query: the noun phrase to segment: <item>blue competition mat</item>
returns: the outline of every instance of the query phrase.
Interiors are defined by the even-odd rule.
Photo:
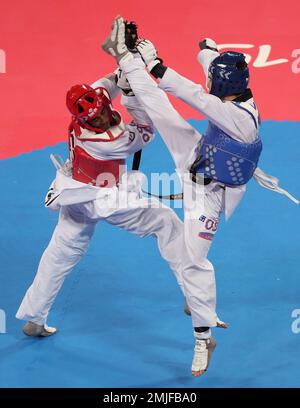
[[[62,143],[0,162],[1,196],[0,252],[1,256],[0,307],[6,314],[6,334],[0,334],[0,387],[300,387],[300,335],[292,332],[292,311],[300,308],[299,285],[300,246],[299,238],[300,208],[284,197],[264,189],[251,180],[245,197],[231,220],[221,224],[210,254],[216,270],[218,290],[218,314],[231,325],[228,330],[215,330],[218,345],[209,370],[202,378],[194,378],[189,374],[194,344],[190,319],[182,313],[183,300],[172,273],[159,255],[154,238],[141,239],[102,222],[98,226],[87,255],[66,280],[50,315],[49,324],[58,326],[60,332],[51,338],[41,339],[26,338],[21,331],[22,324],[14,316],[24,293],[34,277],[39,259],[50,238],[58,216],[43,208],[44,195],[54,175],[54,169],[49,159],[50,152],[59,153],[66,157],[66,145]],[[262,124],[261,133],[265,148],[259,165],[265,172],[278,176],[283,187],[296,196],[300,196],[300,168],[299,151],[300,123],[267,121]],[[158,135],[156,139],[144,152],[142,167],[145,173],[173,170],[173,162]],[[191,121],[201,131],[205,130],[206,122]]]

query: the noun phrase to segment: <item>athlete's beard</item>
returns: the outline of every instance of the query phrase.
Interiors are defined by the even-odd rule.
[[[102,131],[105,131],[109,129],[110,125],[110,121],[109,119],[104,121],[103,122],[101,117],[96,117],[92,120],[88,121],[88,122],[92,127],[97,128]]]
[[[102,131],[105,131],[109,129],[111,125],[111,118],[107,107],[103,107],[102,111],[94,118],[88,121],[88,125],[89,123],[92,127],[97,128]]]

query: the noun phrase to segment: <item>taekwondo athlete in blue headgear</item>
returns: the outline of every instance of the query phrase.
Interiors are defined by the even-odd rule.
[[[227,219],[231,216],[246,191],[246,184],[253,175],[259,183],[271,189],[287,195],[296,202],[287,192],[278,187],[278,180],[265,174],[256,166],[263,146],[259,136],[259,114],[251,91],[248,87],[249,71],[243,54],[231,52],[219,54],[216,43],[210,39],[206,39],[200,43],[201,50],[198,57],[206,73],[208,94],[202,86],[185,78],[172,69],[165,66],[157,56],[156,49],[149,40],[141,40],[136,43],[136,48],[142,58],[134,58],[125,46],[123,18],[117,18],[114,23],[112,33],[101,45],[104,50],[115,58],[126,77],[135,95],[151,119],[168,148],[174,160],[177,172],[183,181],[184,197],[184,212],[185,244],[182,249],[182,257],[188,267],[183,267],[183,278],[184,290],[191,316],[196,340],[192,365],[192,375],[197,376],[201,375],[207,370],[212,352],[216,344],[211,332],[212,327],[218,326],[218,320],[215,312],[216,306],[216,292],[214,268],[207,256],[219,223],[221,214],[225,213]],[[205,135],[199,134],[173,107],[162,89],[172,94],[200,112],[208,119],[209,125]],[[153,76],[159,80],[159,85],[151,78],[145,69],[145,65]]]

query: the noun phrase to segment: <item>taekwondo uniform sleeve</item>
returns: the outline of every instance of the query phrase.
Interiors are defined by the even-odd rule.
[[[207,80],[208,76],[208,71],[210,63],[217,57],[220,55],[218,52],[208,49],[204,49],[199,52],[197,58],[199,62],[202,66]]]
[[[252,142],[256,137],[257,131],[248,113],[238,108],[231,102],[227,101],[223,101],[219,98],[213,95],[206,93],[201,85],[193,82],[180,75],[172,69],[168,68],[159,84],[160,88],[161,88],[177,97],[204,115],[213,123],[225,132],[229,134],[235,139],[246,142]],[[248,136],[247,137],[246,141],[244,135]]]
[[[159,89],[156,83],[145,70],[145,65],[141,59],[136,58],[120,65],[125,74],[135,95],[145,109],[167,146],[174,160],[177,169],[186,170],[188,164],[190,164],[195,156],[195,150],[202,136],[187,122],[182,118],[178,112],[174,109],[165,93]]]
[[[114,99],[120,94],[120,90],[117,86],[115,80],[115,73],[112,73],[98,80],[91,85],[94,89],[100,87],[105,87],[108,92],[112,101]]]
[[[154,128],[152,121],[148,114],[143,106],[136,97],[137,96],[128,96],[122,95],[121,99],[121,103],[126,109],[128,113],[133,119],[134,122],[139,125],[146,126],[150,126],[148,127]]]

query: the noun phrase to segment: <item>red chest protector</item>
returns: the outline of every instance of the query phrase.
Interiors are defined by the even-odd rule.
[[[74,150],[74,155],[72,173],[73,179],[74,179],[83,183],[90,184],[96,186],[110,188],[118,184],[120,179],[122,175],[125,171],[125,159],[113,160],[98,160],[89,155],[85,150],[78,146],[76,146]]]
[[[81,130],[72,126],[69,133],[69,140],[70,158],[72,162],[72,178],[80,182],[104,188],[111,188],[118,184],[122,175],[126,172],[125,159],[103,160],[96,159],[89,154],[82,148],[76,145],[74,138],[78,137],[76,133]],[[94,142],[100,142],[96,138]],[[92,139],[88,140],[92,142]]]

